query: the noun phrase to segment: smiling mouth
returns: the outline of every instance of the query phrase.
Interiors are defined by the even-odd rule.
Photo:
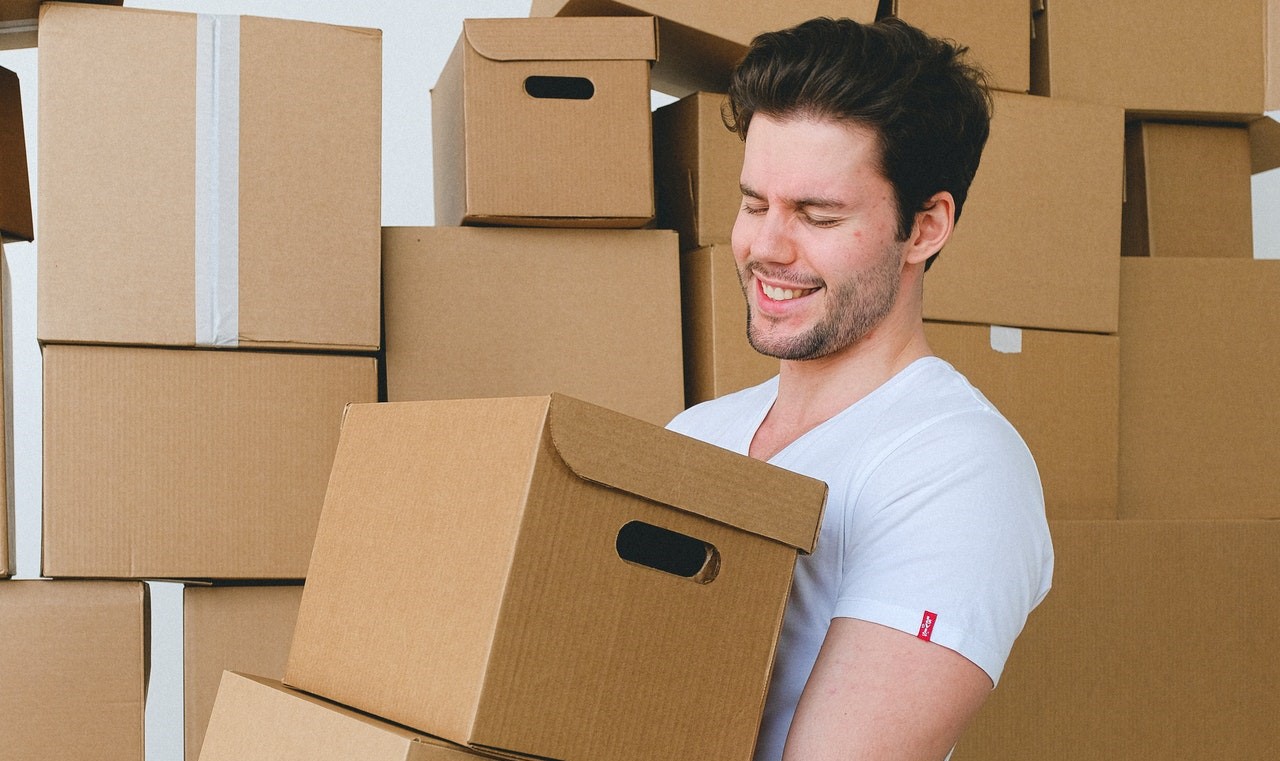
[[[761,287],[764,294],[773,301],[784,301],[799,298],[815,292],[818,288],[806,288],[800,289],[786,288],[771,286],[762,282]]]

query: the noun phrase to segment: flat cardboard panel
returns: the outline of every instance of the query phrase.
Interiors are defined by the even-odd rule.
[[[17,74],[7,69],[0,68],[0,238],[4,241],[30,241],[34,237],[27,158],[19,80]]]
[[[1021,761],[1026,758],[1065,761],[1152,758],[1241,759],[1271,757],[1280,741],[1280,730],[1273,718],[1280,713],[1280,665],[1269,635],[1280,623],[1280,552],[1280,521],[1155,521],[1052,521],[1055,556],[1053,589],[1028,620],[998,686],[958,744],[953,761]]]
[[[744,150],[743,140],[725,127],[720,113],[726,97],[717,93],[697,92],[653,112],[655,178],[658,204],[657,221],[660,228],[677,230],[682,252],[698,247],[730,242],[732,229],[741,204],[740,175]]]
[[[43,348],[44,385],[43,574],[50,576],[205,579],[303,579],[345,404],[377,399],[375,360],[370,357],[65,345],[50,345]]]
[[[183,591],[183,659],[185,758],[189,761],[198,760],[224,670],[243,671],[273,679],[283,676],[302,591],[302,585],[246,586],[188,586]]]
[[[977,174],[951,240],[925,278],[924,317],[933,320],[1060,330],[1114,333],[1117,329],[1124,134],[1122,112],[1119,108],[996,91],[991,133]]]
[[[224,209],[197,205],[197,130],[214,130],[226,112],[197,112],[198,96],[213,98],[197,85],[197,14],[51,3],[43,12],[40,54],[40,236],[38,338],[43,342],[83,342],[187,346],[197,343],[197,305],[210,287],[197,277],[197,219],[236,220],[234,274],[219,273],[219,282],[234,281],[230,310],[239,322],[229,339],[240,346],[372,350],[379,347],[378,237],[380,228],[381,32],[305,22],[220,16],[239,29],[239,121],[223,125],[239,132],[238,177]]]
[[[969,48],[971,58],[987,72],[992,88],[1026,94],[1030,86],[1031,15],[1028,0],[1000,0],[963,4],[947,0],[892,0],[893,14],[934,36],[955,41]]]
[[[963,373],[1005,416],[1021,434],[1035,458],[1044,490],[1047,515],[1052,519],[1116,518],[1117,512],[1117,477],[1119,437],[1119,341],[1116,336],[1052,331],[1016,329],[1016,352],[999,332],[1011,329],[926,322],[924,332],[932,350]]]
[[[147,588],[140,582],[13,580],[0,583],[0,669],[3,679],[0,697],[0,744],[5,758],[26,761],[61,761],[68,758],[92,758],[107,761],[142,761],[144,757],[144,721],[149,649]]]
[[[567,393],[663,425],[684,407],[677,236],[667,231],[560,230],[499,228],[385,228],[384,233],[384,278],[387,398],[396,401]]]
[[[1280,407],[1275,400],[1275,379],[1280,376],[1280,261],[1265,260],[1126,257],[1122,263],[1121,318],[1120,517],[1125,518],[1280,518],[1280,473],[1273,457],[1280,443]]]

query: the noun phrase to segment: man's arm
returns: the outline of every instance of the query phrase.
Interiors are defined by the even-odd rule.
[[[834,618],[797,708],[786,743],[783,761],[942,761],[992,689],[992,682],[983,670],[954,651],[887,627],[851,618]]]

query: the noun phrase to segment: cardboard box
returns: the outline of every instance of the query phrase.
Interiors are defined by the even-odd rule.
[[[664,230],[555,230],[453,227],[384,229],[384,270],[387,400],[400,401],[566,393],[657,424],[665,424],[683,408],[679,263],[676,235]]]
[[[1047,515],[1052,519],[1113,518],[1117,517],[1119,424],[1119,340],[1117,336],[972,325],[925,323],[925,334],[933,351],[963,373],[1019,431],[1036,461],[1044,491]]]
[[[51,3],[43,8],[40,56],[38,338],[43,342],[80,342],[186,346],[197,345],[371,351],[379,347],[379,279],[381,100],[381,31],[296,21]]]
[[[375,360],[370,357],[65,345],[50,345],[43,348],[43,574],[47,576],[196,579],[303,579],[346,403],[377,400]]]
[[[1280,407],[1275,400],[1275,383],[1280,374],[1280,261],[1266,260],[1126,257],[1121,263],[1120,518],[1280,518],[1280,469],[1275,468],[1274,455],[1280,445]]]
[[[1280,624],[1280,551],[1280,521],[1052,521],[1055,556],[1053,590],[1031,616],[1011,655],[1000,683],[958,744],[952,761],[1020,761],[1027,758],[1072,761],[1151,758],[1242,759],[1271,757],[1280,743],[1280,730],[1273,718],[1280,714],[1280,667],[1270,635]]]
[[[936,37],[953,40],[969,48],[972,59],[986,70],[991,87],[1006,91],[1026,93],[1030,87],[1031,13],[1027,0],[985,0],[979,3],[957,3],[952,0],[893,0],[881,4],[882,9],[887,5],[890,14],[898,17]]]
[[[1114,333],[1117,329],[1123,165],[1123,115],[1119,108],[1024,95],[996,92],[990,139],[953,236],[925,278],[924,317],[934,320],[1057,330]]]
[[[648,18],[535,19],[465,19],[460,38],[431,92],[435,221],[437,225],[478,224],[565,227],[643,227],[654,218],[649,70],[657,54],[654,21]]]
[[[62,761],[68,758],[92,758],[104,761],[144,761],[144,721],[149,651],[148,590],[141,582],[16,580],[0,583],[0,685],[0,744],[5,758],[26,761]]]
[[[697,3],[677,0],[532,0],[530,16],[654,16],[658,19],[659,56],[653,70],[654,89],[680,97],[701,90],[724,92],[727,88],[731,69],[745,53],[752,39],[761,32],[785,29],[816,16],[848,17],[869,23],[876,15],[877,0],[794,0],[784,3],[756,4],[746,13],[740,3],[723,0],[709,0]]]
[[[321,698],[291,689],[274,680],[228,671],[223,674],[200,761],[408,761],[472,761],[482,757],[463,748],[354,711]]]
[[[751,756],[796,553],[813,550],[825,497],[825,484],[566,396],[353,405],[345,417],[284,683],[455,742],[519,757],[641,759],[685,757],[746,760]]]
[[[655,181],[657,190],[657,223],[660,228],[676,230],[679,234],[681,251],[730,241],[733,226],[742,203],[740,176],[745,145],[736,133],[727,130],[720,112],[726,96],[716,93],[698,92],[653,111]]]
[[[250,672],[275,680],[283,676],[302,591],[302,585],[188,586],[183,591],[183,659],[185,758],[189,761],[198,759],[224,671],[231,670]],[[257,719],[281,718],[261,714]]]
[[[0,50],[37,47],[38,42],[38,17],[41,0],[0,0]],[[102,5],[121,5],[123,0],[75,0],[73,1]]]
[[[1212,256],[1253,258],[1251,173],[1249,129],[1243,125],[1220,125],[1131,122],[1126,127],[1126,193],[1123,211],[1123,254],[1129,256]]]
[[[684,321],[685,397],[689,406],[758,384],[778,374],[779,360],[756,352],[747,338],[747,308],[732,251],[728,245],[716,245],[685,252],[681,256],[681,290]]]
[[[31,241],[34,236],[30,195],[30,188],[19,79],[16,73],[0,67],[0,241]]]
[[[1247,121],[1280,106],[1280,79],[1274,75],[1280,62],[1280,36],[1275,23],[1280,14],[1280,0],[1237,0],[1221,5],[1210,17],[1204,4],[1182,0],[1155,5],[1131,0],[1035,0],[1032,58],[1032,92],[1048,96],[1112,104],[1140,117]]]

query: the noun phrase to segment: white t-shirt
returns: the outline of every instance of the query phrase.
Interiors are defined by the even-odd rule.
[[[849,617],[885,625],[953,649],[983,669],[995,684],[1027,616],[1049,590],[1053,559],[1040,482],[1032,456],[1015,430],[959,372],[938,357],[920,358],[870,394],[797,439],[770,460],[775,465],[825,481],[830,491],[815,553],[798,559],[764,714],[756,761],[780,760],[793,713],[832,618]],[[777,377],[760,385],[690,408],[671,421],[668,428],[743,454],[777,396]]]

